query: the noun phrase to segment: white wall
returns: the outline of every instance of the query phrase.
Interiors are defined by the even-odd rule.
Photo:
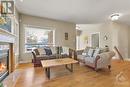
[[[81,49],[85,48],[87,44],[83,43],[83,36],[87,35],[90,38],[91,33],[98,32],[100,32],[100,47],[105,47],[103,46],[107,45],[111,48],[109,49],[113,49],[114,46],[118,46],[117,47],[123,56],[125,58],[126,58],[130,57],[130,40],[128,32],[130,32],[130,27],[127,25],[119,23],[109,22],[110,23],[94,24],[90,24],[78,25],[82,31],[82,33],[80,37],[80,47]],[[104,40],[104,38],[105,34],[108,38],[108,40]],[[89,43],[88,45],[90,45]]]
[[[20,59],[23,60],[29,60],[29,62],[31,58],[31,54],[25,53],[25,45],[24,47],[25,41],[25,35],[24,26],[27,25],[37,26],[42,28],[46,28],[46,27],[51,29],[55,29],[55,44],[58,45],[65,46],[75,49],[76,45],[75,41],[76,37],[76,32],[75,27],[77,26],[73,23],[72,23],[61,21],[54,20],[45,18],[36,17],[27,15],[21,14],[20,19],[21,23],[20,21]],[[64,38],[64,33],[67,32],[68,32],[69,38],[70,39],[66,40]]]
[[[121,53],[124,58],[130,58],[129,54],[128,50],[129,52],[129,48],[130,44],[128,43],[129,41],[129,37],[130,35],[128,33],[130,32],[128,32],[130,28],[129,26],[124,24],[118,23],[116,23],[112,22],[111,25],[111,32],[113,36],[112,37],[113,40],[112,43],[113,46],[117,46],[117,47]]]
[[[130,29],[129,27],[128,34],[128,56],[130,59]]]

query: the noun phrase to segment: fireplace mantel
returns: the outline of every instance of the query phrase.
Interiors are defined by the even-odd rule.
[[[0,28],[0,42],[1,42],[14,43],[15,41],[16,36],[10,32],[7,31]]]

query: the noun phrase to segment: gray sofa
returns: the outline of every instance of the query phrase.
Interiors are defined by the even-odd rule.
[[[87,47],[83,50],[81,50],[77,51],[77,59],[79,62],[84,64],[95,69],[96,70],[103,68],[109,68],[110,70],[111,66],[111,61],[112,57],[116,54],[112,51],[109,51],[109,48],[105,47],[106,48],[97,48]]]
[[[69,48],[65,47],[42,47],[44,48],[39,48],[35,49],[32,51],[33,57],[32,62],[34,65],[34,67],[38,67],[41,66],[41,60],[47,60],[59,58],[69,58],[67,57],[71,58],[72,56],[72,51],[74,51]]]

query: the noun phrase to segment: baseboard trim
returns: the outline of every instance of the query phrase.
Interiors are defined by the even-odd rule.
[[[130,59],[128,57],[127,59],[123,59],[126,61],[130,61]]]

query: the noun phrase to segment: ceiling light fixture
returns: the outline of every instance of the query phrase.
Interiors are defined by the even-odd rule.
[[[23,0],[19,0],[22,2],[23,2]]]
[[[114,21],[118,20],[121,15],[120,13],[115,13],[111,15],[110,14],[110,18],[113,22]]]

